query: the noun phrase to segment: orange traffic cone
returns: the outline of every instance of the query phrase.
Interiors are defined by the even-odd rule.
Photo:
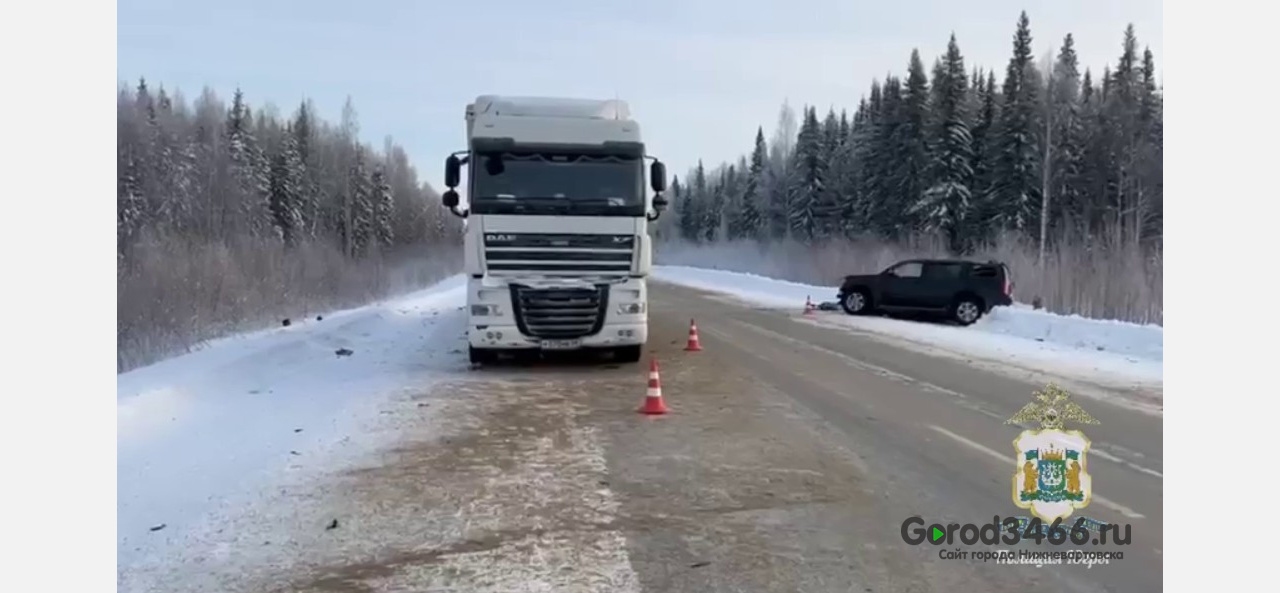
[[[816,309],[809,296],[807,295],[803,314],[806,316],[813,316]]]
[[[659,415],[667,413],[667,409],[664,402],[661,389],[658,364],[656,359],[651,359],[647,391],[644,404],[638,411],[645,414],[655,415]]]
[[[696,324],[692,318],[691,320],[688,341],[685,351],[701,351],[702,349],[700,345],[698,333]]]

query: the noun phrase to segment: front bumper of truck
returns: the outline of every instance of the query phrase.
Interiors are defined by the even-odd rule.
[[[553,281],[544,279],[520,281],[487,277],[470,279],[468,289],[468,340],[471,347],[483,349],[573,349],[607,348],[641,345],[647,341],[647,287],[644,278],[629,278],[621,282]]]

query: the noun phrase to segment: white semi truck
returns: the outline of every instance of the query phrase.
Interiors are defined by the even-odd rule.
[[[595,349],[612,350],[617,361],[638,362],[649,333],[647,281],[653,260],[648,227],[665,208],[665,165],[646,154],[640,131],[624,101],[485,95],[466,107],[468,147],[446,159],[444,206],[465,220],[464,243],[470,361],[475,364],[494,361],[500,352]],[[466,210],[460,210],[458,188],[464,164],[469,167]],[[651,197],[646,189],[646,160],[653,161],[647,169]]]

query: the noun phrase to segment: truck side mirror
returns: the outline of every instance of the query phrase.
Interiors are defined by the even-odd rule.
[[[455,209],[459,203],[459,195],[454,189],[449,189],[442,194],[442,202],[445,207],[451,209]]]
[[[445,170],[445,185],[449,188],[456,188],[460,182],[461,166],[461,161],[456,155],[451,155],[446,159]],[[456,204],[456,193],[454,193]]]
[[[654,209],[660,212],[664,210],[669,205],[669,201],[665,198],[663,194],[659,193],[655,194],[652,201]]]
[[[662,193],[655,193],[652,199],[653,210],[646,213],[646,219],[650,222],[654,222],[658,220],[663,212],[669,204],[668,200],[664,197]]]
[[[650,174],[651,189],[656,193],[660,193],[666,190],[666,176],[665,165],[660,161],[654,160],[651,165]]]

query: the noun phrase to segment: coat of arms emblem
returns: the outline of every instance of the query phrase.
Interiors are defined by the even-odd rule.
[[[1039,424],[1041,428],[1024,430],[1014,442],[1016,453],[1012,493],[1014,505],[1030,511],[1045,522],[1068,518],[1075,510],[1085,508],[1090,502],[1092,491],[1092,479],[1087,470],[1087,455],[1090,445],[1089,439],[1080,430],[1064,430],[1064,421],[1097,425],[1097,421],[1070,399],[1070,394],[1051,383],[1044,389],[1035,393],[1035,398],[1005,423],[1010,424]]]

